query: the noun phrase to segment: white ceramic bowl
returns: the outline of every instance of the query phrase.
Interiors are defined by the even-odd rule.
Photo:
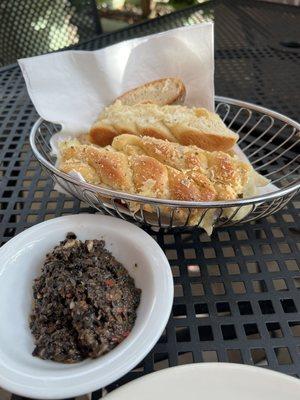
[[[141,361],[158,340],[167,322],[171,309],[173,298],[173,280],[168,261],[158,244],[145,232],[132,224],[115,218],[99,215],[81,214],[57,218],[39,224],[26,230],[12,239],[0,249],[0,386],[14,393],[34,398],[55,399],[71,397],[89,392],[109,384],[126,373]],[[39,359],[31,355],[34,348],[33,338],[29,329],[28,320],[31,308],[32,290],[32,281],[39,274],[45,255],[70,231],[74,232],[80,240],[103,238],[107,247],[113,254],[127,269],[135,281],[136,286],[142,289],[141,302],[138,309],[136,323],[130,335],[119,345],[109,353],[97,359],[84,361],[80,363],[68,365]]]
[[[237,364],[219,363],[202,363],[200,364],[192,364],[170,368],[144,376],[125,385],[109,394],[105,399],[110,400],[182,400],[186,399],[191,400],[207,399],[214,400],[299,400],[300,396],[300,380],[291,377],[287,375],[257,367]]]

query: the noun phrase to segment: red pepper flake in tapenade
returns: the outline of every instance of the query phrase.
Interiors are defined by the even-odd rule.
[[[30,319],[30,328],[35,340],[35,348],[32,355],[42,358],[64,363],[73,363],[81,361],[89,357],[95,358],[110,351],[130,334],[136,319],[136,311],[140,302],[141,290],[136,288],[134,282],[123,265],[116,260],[109,251],[105,249],[105,242],[101,240],[88,240],[84,242],[78,240],[75,234],[69,233],[64,240],[49,253],[42,268],[41,276],[34,280],[33,291],[33,307]]]

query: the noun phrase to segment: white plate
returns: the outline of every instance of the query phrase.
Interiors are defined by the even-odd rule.
[[[115,218],[99,215],[81,214],[62,217],[47,221],[28,229],[11,240],[0,249],[0,386],[14,393],[34,398],[54,399],[71,397],[93,391],[108,384],[121,377],[142,360],[159,338],[167,322],[171,309],[173,298],[173,280],[168,261],[158,244],[144,231],[129,223]],[[102,238],[106,241],[106,246],[127,269],[135,281],[136,286],[142,289],[141,302],[138,309],[136,323],[131,333],[123,342],[110,352],[100,358],[70,365],[42,360],[31,355],[34,347],[33,339],[28,324],[28,318],[31,310],[32,288],[32,280],[38,275],[45,256],[70,231],[74,232],[80,240]]]
[[[202,399],[213,400],[300,400],[300,382],[299,380],[280,373],[256,367],[237,364],[217,363],[202,363],[200,364],[192,364],[166,369],[143,377],[129,383],[114,391],[104,398],[107,400],[198,400]]]

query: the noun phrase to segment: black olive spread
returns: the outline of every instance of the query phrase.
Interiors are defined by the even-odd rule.
[[[105,249],[105,242],[101,240],[93,240],[79,241],[74,233],[68,233],[65,239],[48,254],[42,268],[41,276],[34,280],[33,289],[33,306],[30,318],[30,328],[35,340],[35,348],[32,355],[42,358],[64,363],[74,363],[89,358],[95,358],[110,351],[127,337],[132,329],[136,319],[136,311],[140,301],[141,290],[136,288],[134,282],[122,264],[116,260],[110,252]]]

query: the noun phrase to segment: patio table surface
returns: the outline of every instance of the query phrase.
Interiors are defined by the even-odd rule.
[[[256,222],[218,229],[209,237],[201,231],[183,232],[175,230],[171,232],[157,231],[146,228],[164,250],[170,262],[174,278],[175,292],[173,309],[166,330],[156,345],[139,366],[118,381],[104,389],[110,391],[131,380],[156,370],[185,363],[210,361],[235,362],[261,366],[300,377],[300,201],[299,197],[293,199],[282,211]],[[87,50],[95,50],[128,39],[208,20],[215,21],[215,74],[216,94],[252,102],[280,112],[294,119],[299,119],[300,94],[300,7],[275,4],[255,0],[221,1],[208,2],[108,34],[101,35],[75,48]],[[0,239],[2,244],[23,230],[39,222],[62,215],[94,211],[78,200],[54,191],[52,182],[33,157],[28,141],[29,131],[38,116],[28,96],[20,70],[16,64],[0,69],[0,164],[2,179],[0,186]],[[102,388],[92,394],[92,400],[102,397]]]

